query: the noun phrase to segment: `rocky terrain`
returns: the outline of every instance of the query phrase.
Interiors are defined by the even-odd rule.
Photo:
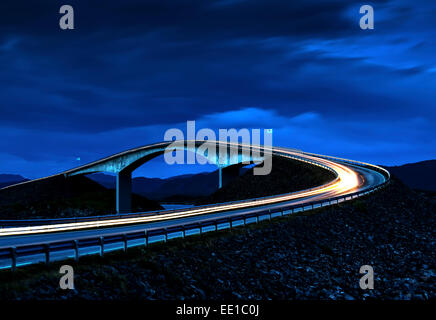
[[[77,263],[70,261],[75,271],[75,290],[65,291],[59,289],[59,268],[62,263],[22,268],[15,272],[0,271],[0,299],[19,300],[48,299],[70,300],[81,299],[227,299],[431,299],[436,297],[435,221],[436,203],[434,198],[413,191],[395,179],[386,188],[372,195],[329,208],[319,209],[309,214],[277,219],[249,227],[236,229],[153,245],[147,248],[130,249],[127,253],[112,253],[102,258],[96,257],[83,258]],[[359,289],[360,267],[366,264],[373,266],[375,274],[374,290]]]

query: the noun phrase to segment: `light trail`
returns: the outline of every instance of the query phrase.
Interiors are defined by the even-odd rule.
[[[101,221],[78,222],[72,223],[62,223],[51,225],[46,225],[22,227],[13,227],[0,229],[0,237],[37,234],[41,234],[98,228],[109,227],[124,226],[136,224],[170,220],[235,210],[259,207],[267,205],[285,202],[314,196],[318,196],[322,199],[327,199],[336,196],[352,192],[359,187],[359,181],[357,173],[351,168],[339,163],[312,155],[305,154],[281,148],[276,148],[272,147],[273,155],[302,161],[309,160],[329,168],[337,174],[337,178],[332,182],[309,190],[305,190],[288,194],[253,200],[249,200],[228,204],[219,204],[205,208],[196,208],[183,210],[178,212],[160,213],[138,217],[126,218],[118,218]]]

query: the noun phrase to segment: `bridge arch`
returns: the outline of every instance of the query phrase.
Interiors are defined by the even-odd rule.
[[[209,163],[215,164],[219,170],[219,176],[218,187],[221,188],[223,184],[223,176],[233,175],[239,171],[240,166],[255,163],[260,164],[265,158],[260,153],[258,148],[253,149],[252,147],[215,141],[171,141],[149,145],[133,149],[102,159],[80,167],[67,171],[63,173],[66,177],[78,175],[82,175],[101,172],[116,174],[116,209],[118,213],[131,212],[132,176],[132,172],[145,163],[159,156],[168,152],[189,151],[199,155],[207,159]],[[210,151],[215,147],[215,152]]]

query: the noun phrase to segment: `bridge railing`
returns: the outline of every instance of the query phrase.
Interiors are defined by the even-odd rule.
[[[390,179],[390,175],[389,171],[379,166],[359,161],[352,160],[338,157],[328,156],[311,153],[306,152],[302,152],[300,153],[305,154],[310,156],[314,156],[326,159],[345,163],[355,165],[362,167],[368,168],[372,170],[376,171],[382,174],[388,182]]]

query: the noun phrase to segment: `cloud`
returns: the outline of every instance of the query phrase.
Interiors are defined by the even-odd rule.
[[[18,163],[38,171],[37,176],[50,171],[54,162],[61,168],[72,167],[77,156],[86,161],[138,145],[160,140],[166,127],[182,126],[188,119],[208,127],[274,127],[279,144],[292,146],[296,144],[314,151],[318,148],[328,153],[341,152],[382,162],[381,156],[366,150],[373,148],[388,161],[407,161],[422,157],[434,157],[432,141],[436,138],[432,123],[436,123],[435,58],[435,1],[422,1],[419,6],[410,0],[374,1],[376,29],[368,33],[358,28],[360,1],[281,1],[277,0],[247,1],[114,1],[96,2],[70,1],[76,12],[76,30],[63,32],[58,28],[59,6],[51,1],[38,1],[31,4],[8,0],[0,2],[0,69],[0,133],[5,138],[0,144],[5,159],[18,158],[48,164],[37,168],[23,162],[0,159],[0,164],[18,171]],[[418,126],[410,120],[419,118],[428,121]],[[402,148],[411,152],[395,155]],[[324,142],[327,137],[336,144]]]
[[[338,156],[381,164],[396,164],[434,158],[435,142],[427,133],[436,130],[435,124],[426,119],[417,117],[412,119],[387,122],[376,118],[368,119],[337,120],[330,118],[328,114],[308,112],[289,117],[280,115],[274,111],[252,107],[221,113],[210,114],[196,120],[196,130],[207,128],[214,130],[218,136],[218,129],[258,129],[273,128],[273,145],[285,146],[311,152]],[[22,174],[32,178],[52,174],[132,148],[163,140],[165,131],[171,128],[179,128],[186,134],[186,121],[169,126],[160,125],[129,128],[99,133],[85,133],[81,134],[67,133],[49,135],[44,132],[29,130],[10,130],[0,142],[0,150],[9,150],[0,156],[3,172]],[[190,173],[213,170],[214,166],[167,166],[161,157],[139,168],[136,174],[157,177],[167,177],[177,174]],[[25,148],[21,147],[27,140],[36,141]],[[10,147],[10,140],[15,142],[14,148]],[[81,160],[77,161],[78,156]]]

